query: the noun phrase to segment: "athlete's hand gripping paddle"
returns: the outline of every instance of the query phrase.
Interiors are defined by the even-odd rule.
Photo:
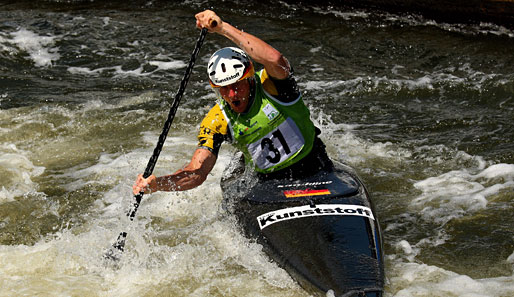
[[[157,144],[143,174],[143,178],[148,178],[152,173],[167,136],[179,104],[186,87],[200,49],[207,33],[207,29],[203,28],[196,44],[178,91],[175,97],[165,122]],[[115,261],[119,260],[124,249],[127,235],[127,232],[121,232],[116,241],[104,256],[104,258]],[[145,192],[141,192],[134,196],[134,201],[127,215],[132,222]],[[213,27],[217,25],[215,21],[213,21],[209,24]]]

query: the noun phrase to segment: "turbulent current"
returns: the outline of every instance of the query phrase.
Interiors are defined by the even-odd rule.
[[[295,5],[283,2],[187,1],[180,2],[150,1],[115,2],[93,1],[0,1],[0,296],[309,296],[287,273],[264,255],[260,245],[243,237],[232,219],[221,207],[220,177],[235,149],[224,144],[213,172],[201,187],[184,193],[158,193],[145,196],[133,223],[125,215],[132,202],[131,186],[137,174],[142,173],[153,150],[199,33],[195,26],[194,13],[209,8],[215,10],[224,20],[269,42],[289,59],[307,105],[331,156],[354,167],[370,191],[383,232],[386,261],[386,296],[514,296],[514,31],[490,24],[471,25],[438,23],[415,15],[396,15],[342,7]],[[199,124],[216,99],[207,81],[206,62],[214,50],[233,44],[218,35],[208,34],[154,173],[161,176],[186,165],[196,147]],[[117,268],[105,264],[102,257],[121,231],[128,231],[126,249]]]

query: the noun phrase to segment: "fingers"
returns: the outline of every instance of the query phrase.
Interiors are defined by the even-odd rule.
[[[151,189],[151,183],[155,181],[156,177],[153,175],[145,179],[142,174],[139,174],[133,186],[133,194],[136,195],[140,193],[141,192],[145,192],[143,193],[148,194],[152,192]]]
[[[134,184],[133,185],[133,194],[136,195],[143,191],[144,191],[144,189],[147,185],[147,183],[143,177],[142,174],[139,174]]]
[[[222,21],[219,16],[215,15],[217,14],[210,10],[206,10],[204,11],[199,13],[195,15],[197,28],[201,29],[202,28],[206,28],[211,32],[215,32],[219,30],[221,26],[222,22]]]

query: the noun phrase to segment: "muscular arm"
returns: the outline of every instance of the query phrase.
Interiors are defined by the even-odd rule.
[[[133,193],[137,194],[143,190],[145,193],[149,193],[159,191],[182,191],[194,188],[200,185],[204,182],[214,166],[217,158],[213,153],[206,149],[199,148],[195,152],[189,164],[177,171],[173,174],[159,177],[152,175],[146,179],[139,175],[133,187]]]
[[[246,52],[254,60],[264,66],[269,75],[277,79],[284,79],[288,77],[290,72],[290,67],[286,58],[277,50],[259,38],[251,34],[242,31],[223,21],[213,12],[213,11],[207,10],[206,11],[199,13],[195,16],[197,20],[197,27],[202,28],[208,28],[210,32],[215,32],[229,39]],[[213,21],[215,21],[216,26],[213,25]]]

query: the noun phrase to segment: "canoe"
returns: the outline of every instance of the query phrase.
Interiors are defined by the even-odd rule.
[[[325,170],[308,175],[299,179],[261,180],[249,170],[245,170],[241,158],[236,156],[224,172],[221,183],[224,208],[237,218],[238,225],[247,237],[257,240],[271,259],[279,264],[304,288],[313,295],[326,296],[327,292],[333,292],[334,296],[383,296],[384,278],[384,269],[381,231],[373,205],[367,190],[352,168],[336,161],[332,170]]]

